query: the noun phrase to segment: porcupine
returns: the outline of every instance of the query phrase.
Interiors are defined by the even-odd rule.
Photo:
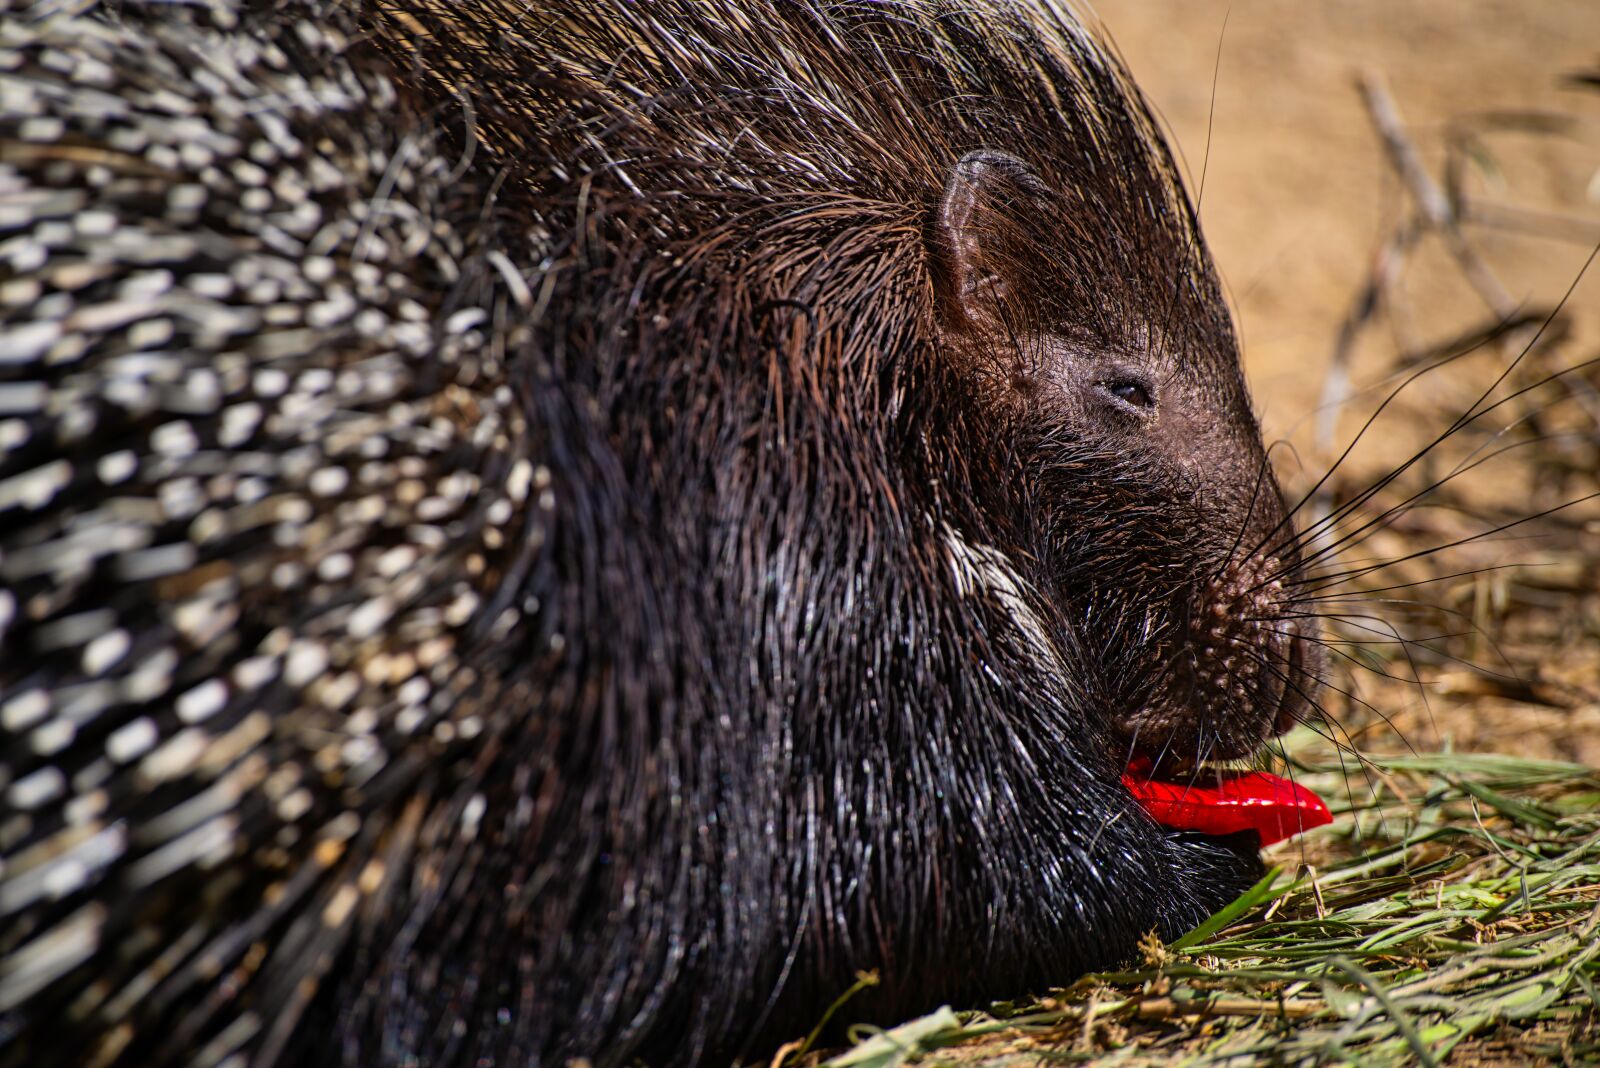
[[[1253,849],[1159,829],[1118,782],[1129,754],[1237,758],[1306,712],[1315,663],[1285,583],[1298,567],[1242,378],[1232,324],[1168,149],[1118,60],[1053,0],[682,0],[335,4],[309,0],[40,4],[0,0],[0,857],[0,1064],[527,1064],[728,1061],[805,1030],[863,967],[883,982],[853,1006],[881,1017],[1026,991],[1127,956],[1146,931],[1181,932],[1251,881]]]

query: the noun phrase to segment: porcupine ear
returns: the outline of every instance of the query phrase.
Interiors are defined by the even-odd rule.
[[[1013,277],[1015,256],[1006,253],[1024,239],[1030,215],[1037,219],[1036,209],[1049,190],[1028,165],[1012,155],[990,149],[968,152],[953,166],[933,222],[938,279],[938,296],[945,322],[956,330],[998,325],[1002,307],[1020,281]]]

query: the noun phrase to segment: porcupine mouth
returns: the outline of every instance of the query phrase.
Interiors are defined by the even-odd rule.
[[[1176,760],[1157,761],[1136,754],[1123,775],[1123,783],[1148,814],[1165,828],[1216,837],[1253,833],[1262,847],[1332,821],[1327,806],[1314,793],[1289,779],[1261,771],[1237,771],[1205,764],[1184,766]],[[1300,680],[1306,678],[1306,637],[1295,629],[1289,635],[1284,672],[1265,687],[1276,701],[1268,738],[1279,736],[1301,721],[1311,700]]]

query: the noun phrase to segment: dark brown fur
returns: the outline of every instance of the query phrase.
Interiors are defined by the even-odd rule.
[[[52,898],[0,873],[22,905],[0,948],[0,1062],[182,1063],[239,1050],[261,1063],[434,1064],[688,1063],[758,1054],[807,1028],[862,967],[885,981],[858,1009],[883,1017],[1032,990],[1127,956],[1144,932],[1180,933],[1248,884],[1258,866],[1248,846],[1168,834],[1149,822],[1118,782],[1131,752],[1193,760],[1246,755],[1302,711],[1314,668],[1281,587],[1298,563],[1251,413],[1225,304],[1163,141],[1120,64],[1049,2],[741,0],[402,1],[350,7],[262,0],[231,20],[162,4],[124,4],[114,47],[88,40],[84,22],[47,24],[16,66],[39,85],[67,85],[47,49],[99,59],[142,123],[165,122],[164,84],[226,135],[201,157],[135,154],[68,88],[38,106],[65,114],[59,159],[31,148],[22,118],[4,115],[0,135],[29,189],[78,188],[113,224],[201,242],[162,266],[180,297],[255,312],[259,285],[215,296],[217,271],[255,278],[284,259],[295,334],[264,314],[235,336],[184,320],[162,345],[179,378],[215,369],[226,399],[209,409],[192,389],[130,402],[114,358],[142,350],[123,323],[64,318],[86,347],[71,364],[25,359],[4,381],[49,383],[62,404],[29,415],[30,445],[5,455],[0,480],[70,453],[70,477],[0,511],[6,553],[52,545],[105,521],[104,458],[135,453],[128,500],[203,497],[196,513],[152,512],[139,544],[66,574],[16,572],[0,685],[20,727],[4,740],[5,784],[30,783],[1,848],[9,859],[117,825],[127,837]],[[35,280],[5,328],[110,300],[142,272],[136,246],[54,306],[55,269],[95,256],[88,238],[11,269]],[[316,191],[312,238],[283,223],[294,189],[251,200],[247,158],[279,124],[304,146],[260,165]],[[163,836],[227,782],[216,841]],[[89,934],[41,983],[29,953],[65,929]],[[97,700],[62,750],[37,740],[85,692]],[[98,646],[70,620],[104,609],[129,646]],[[144,550],[197,545],[186,569],[151,579]],[[154,184],[96,185],[88,158],[108,145],[117,171]],[[268,414],[239,441],[225,413],[245,402]],[[167,193],[186,180],[209,190],[192,218]],[[150,687],[124,686],[142,662],[169,666]],[[216,759],[173,763],[196,731]],[[215,634],[178,607],[210,596]],[[272,393],[278,368],[305,392]]]

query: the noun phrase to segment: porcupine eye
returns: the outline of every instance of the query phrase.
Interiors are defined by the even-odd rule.
[[[1155,403],[1149,389],[1141,383],[1127,380],[1115,380],[1103,383],[1103,388],[1113,396],[1124,403],[1137,408],[1146,409],[1154,408]]]

